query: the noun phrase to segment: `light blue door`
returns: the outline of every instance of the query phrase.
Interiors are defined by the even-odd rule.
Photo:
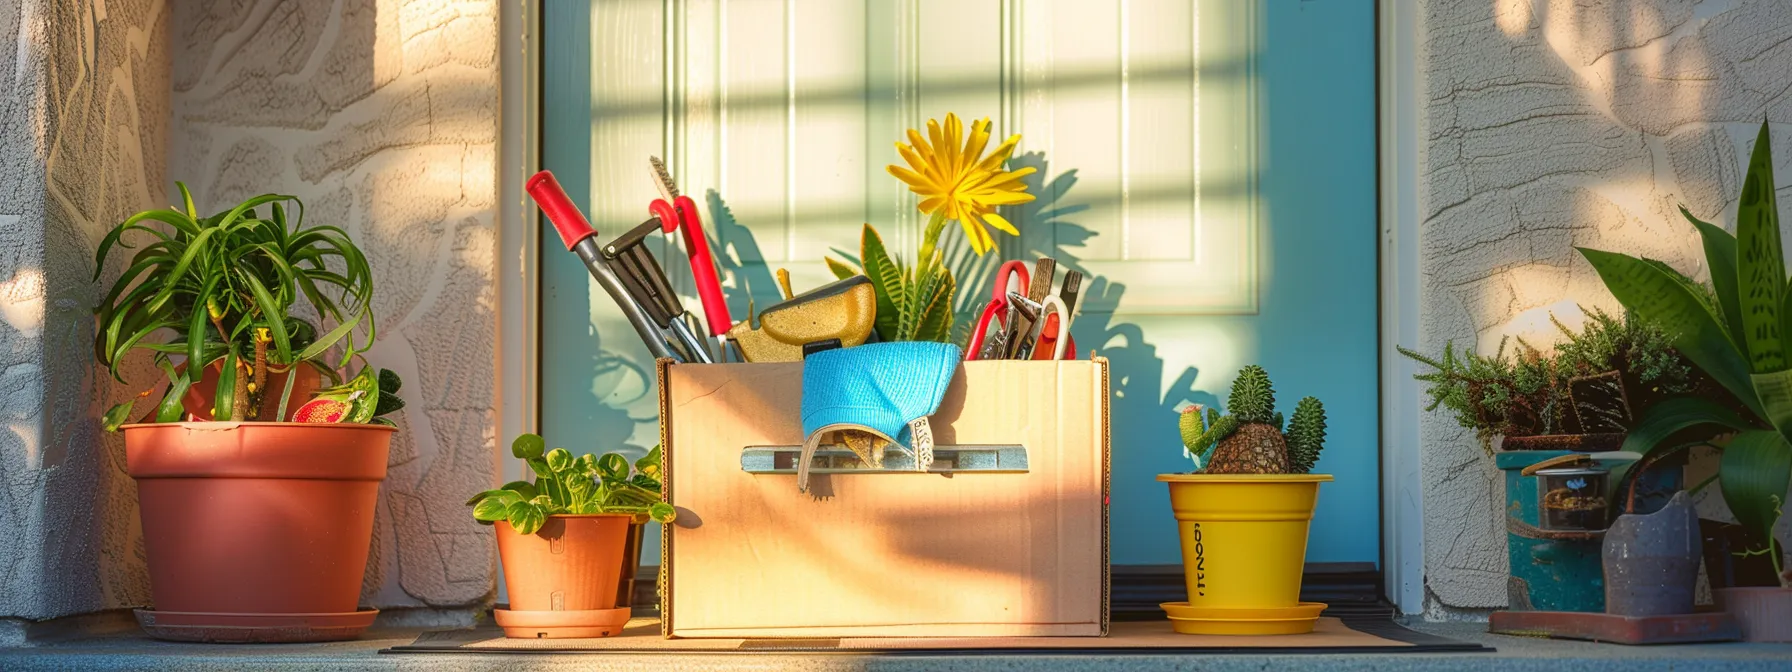
[[[1045,253],[1089,274],[1074,337],[1112,362],[1113,563],[1168,564],[1179,561],[1174,527],[1158,473],[1188,470],[1175,429],[1177,408],[1187,402],[1222,405],[1235,371],[1256,362],[1271,372],[1283,411],[1304,395],[1321,397],[1330,416],[1328,446],[1317,470],[1336,475],[1324,488],[1308,551],[1312,562],[1377,562],[1379,549],[1374,2],[1336,0],[1267,0],[1255,6],[1229,0],[617,0],[545,3],[542,158],[605,236],[640,222],[654,193],[645,169],[648,154],[666,157],[685,191],[704,204],[735,315],[776,301],[771,270],[788,267],[799,290],[825,280],[822,255],[856,248],[859,225],[871,221],[898,250],[912,250],[920,224],[911,200],[883,170],[902,131],[949,112],[992,119],[996,136],[1024,134],[1015,161],[1040,168],[1036,202],[1009,214],[1024,235],[1003,241],[1003,256],[1029,259]],[[651,359],[615,308],[543,224],[541,425],[549,443],[580,451],[645,451],[658,437]],[[682,279],[686,261],[674,248],[658,246],[664,267]],[[984,283],[960,290],[964,311],[990,294]],[[966,267],[987,270],[994,256]]]

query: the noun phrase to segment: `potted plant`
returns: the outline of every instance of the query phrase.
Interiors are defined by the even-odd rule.
[[[378,378],[367,368],[346,387],[327,391],[355,407],[330,425],[283,422],[294,402],[306,400],[326,378],[333,379],[373,341],[372,278],[360,249],[336,226],[304,226],[298,198],[273,194],[257,196],[216,215],[201,216],[184,184],[179,186],[185,208],[144,211],[115,226],[97,248],[97,267],[116,251],[135,249],[126,269],[97,308],[96,356],[120,381],[120,363],[134,350],[148,351],[168,382],[158,404],[137,424],[124,424],[146,391],[106,413],[106,428],[124,430],[128,471],[136,481],[154,609],[137,611],[138,619],[154,637],[216,641],[313,641],[352,638],[371,623],[378,610],[356,610],[370,541],[378,487],[385,474],[392,425],[372,423],[379,410]],[[298,316],[302,304],[332,327],[320,335],[318,325]],[[148,243],[133,249],[126,235]]]
[[[1610,252],[1579,248],[1617,300],[1633,313],[1661,325],[1673,338],[1672,344],[1721,388],[1720,394],[1682,396],[1662,402],[1645,414],[1626,440],[1625,449],[1643,453],[1645,461],[1707,442],[1713,434],[1734,434],[1722,442],[1718,479],[1722,495],[1745,535],[1734,554],[1767,557],[1773,561],[1777,585],[1715,589],[1718,602],[1737,617],[1746,638],[1755,641],[1792,641],[1792,595],[1782,563],[1783,548],[1772,533],[1784,507],[1792,463],[1792,353],[1787,350],[1792,314],[1774,187],[1769,130],[1764,121],[1757,134],[1739,199],[1735,234],[1681,211],[1700,233],[1712,285],[1706,287],[1661,262]]]
[[[1432,369],[1413,377],[1427,384],[1428,410],[1449,409],[1463,427],[1474,430],[1486,450],[1572,450],[1588,452],[1616,450],[1638,412],[1669,396],[1695,392],[1704,381],[1671,344],[1664,330],[1627,312],[1618,318],[1594,308],[1579,332],[1550,317],[1563,338],[1547,352],[1522,339],[1504,339],[1491,357],[1468,351],[1460,353],[1448,342],[1440,356],[1434,358],[1400,346],[1398,352]],[[1510,352],[1507,343],[1517,343]]]
[[[632,464],[620,453],[574,456],[564,448],[547,449],[540,435],[523,434],[513,442],[512,453],[536,475],[533,481],[516,481],[475,495],[467,502],[476,521],[495,525],[510,609],[494,609],[494,620],[513,638],[566,638],[607,637],[619,634],[629,618],[628,596],[639,561],[640,527],[649,520],[664,523],[674,519],[675,509],[661,500],[660,453],[658,446]]]
[[[1298,601],[1308,534],[1320,483],[1333,480],[1330,475],[1310,474],[1324,445],[1325,415],[1321,402],[1312,396],[1301,399],[1284,429],[1282,414],[1274,410],[1274,391],[1267,373],[1260,366],[1246,366],[1234,381],[1228,401],[1229,415],[1191,405],[1182,412],[1180,426],[1186,454],[1196,463],[1196,473],[1160,474],[1158,480],[1167,482],[1180,536],[1189,602],[1163,604],[1177,632],[1193,634],[1296,634],[1310,631],[1325,605]]]

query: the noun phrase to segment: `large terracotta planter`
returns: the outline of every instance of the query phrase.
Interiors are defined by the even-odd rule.
[[[628,619],[630,608],[620,600],[625,553],[632,537],[634,516],[621,514],[551,515],[535,534],[519,534],[506,522],[496,523],[499,550],[511,608],[494,610],[495,621],[513,638],[571,638],[604,637],[620,634]]]
[[[138,483],[140,511],[155,610],[138,616],[154,637],[205,641],[318,641],[352,638],[371,623],[376,610],[356,610],[369,548],[380,482],[385,478],[392,428],[378,425],[239,422],[133,424],[124,427],[129,473]]]
[[[1160,474],[1157,480],[1167,482],[1179,533],[1189,601],[1163,604],[1176,631],[1187,634],[1241,635],[1256,634],[1297,634],[1311,631],[1325,604],[1299,602],[1309,528],[1321,483],[1333,480],[1330,475],[1286,474]]]

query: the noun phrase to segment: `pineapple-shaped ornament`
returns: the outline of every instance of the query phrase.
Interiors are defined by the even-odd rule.
[[[1305,474],[1312,469],[1324,444],[1325,418],[1322,404],[1314,397],[1302,398],[1284,434],[1282,414],[1274,410],[1274,389],[1267,373],[1261,366],[1251,365],[1241,370],[1234,382],[1228,401],[1229,414],[1222,416],[1215,409],[1190,406],[1184,410],[1179,422],[1187,456],[1194,460],[1203,474]]]

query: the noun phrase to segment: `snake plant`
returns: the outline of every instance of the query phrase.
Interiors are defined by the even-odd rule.
[[[589,453],[575,458],[564,447],[545,451],[545,440],[538,434],[522,434],[513,441],[512,454],[525,462],[536,476],[534,481],[516,481],[477,494],[467,501],[475,519],[485,525],[506,520],[517,533],[532,534],[542,526],[549,515],[612,513],[644,515],[657,522],[671,522],[675,517],[675,508],[661,501],[661,451],[657,446],[633,464],[633,473],[627,460],[621,453],[606,453],[601,458]]]
[[[1786,339],[1792,338],[1792,288],[1788,287],[1775,195],[1768,125],[1763,121],[1754,144],[1738,206],[1736,234],[1696,218],[1683,207],[1680,211],[1700,233],[1713,292],[1659,261],[1578,247],[1619,302],[1643,319],[1657,323],[1673,337],[1674,346],[1739,402],[1740,410],[1708,397],[1680,397],[1667,400],[1650,409],[1628,436],[1623,449],[1645,454],[1640,465],[1706,442],[1685,440],[1691,436],[1735,432],[1722,451],[1718,478],[1723,497],[1738,521],[1753,537],[1749,554],[1768,553],[1779,571],[1782,554],[1771,532],[1782,511],[1792,465],[1792,360]]]
[[[181,398],[211,364],[221,364],[213,417],[220,420],[254,420],[268,376],[307,363],[331,377],[374,342],[376,334],[371,302],[374,285],[366,258],[345,232],[336,226],[303,224],[303,205],[295,196],[271,194],[258,195],[215,215],[201,216],[186,185],[177,183],[184,207],[143,211],[121,222],[104,237],[95,256],[95,281],[112,253],[134,250],[128,265],[96,309],[95,355],[121,383],[120,361],[133,350],[149,350],[170,383],[154,415],[158,422],[172,422],[183,418]],[[149,391],[107,411],[106,428],[113,431],[130,418],[135,401]],[[320,336],[315,324],[293,314],[301,302],[334,327]],[[338,364],[328,367],[321,360],[340,343]],[[280,415],[284,417],[293,375],[281,393]],[[185,369],[176,366],[172,357],[184,357]],[[134,248],[126,234],[146,245]],[[289,220],[286,205],[295,207]]]

